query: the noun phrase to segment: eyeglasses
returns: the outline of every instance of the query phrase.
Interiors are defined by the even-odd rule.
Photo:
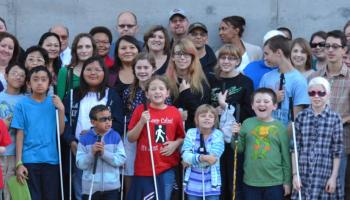
[[[308,91],[308,95],[311,97],[313,97],[317,95],[317,96],[322,97],[326,96],[326,92],[324,91]]]
[[[105,117],[97,118],[97,121],[101,122],[112,121],[113,118],[110,116]]]
[[[181,58],[183,56],[185,58],[190,58],[191,56],[191,54],[181,51],[178,51],[174,52],[175,59],[176,58]]]
[[[321,48],[325,47],[325,42],[321,42],[317,43],[310,43],[310,47],[313,48],[320,47]]]
[[[130,29],[136,26],[135,24],[122,24],[118,25],[119,28],[124,29],[126,26],[129,30]]]
[[[10,71],[9,75],[14,77],[18,77],[24,79],[26,77],[25,73],[11,72]]]
[[[325,48],[328,50],[331,48],[335,50],[340,49],[338,48],[343,48],[343,46],[338,44],[325,44]]]
[[[206,37],[208,35],[204,32],[198,33],[193,32],[189,34],[193,37],[198,37],[198,36],[202,37]]]
[[[232,56],[220,56],[219,59],[223,61],[225,61],[227,59],[229,61],[234,61],[239,60],[239,58]]]

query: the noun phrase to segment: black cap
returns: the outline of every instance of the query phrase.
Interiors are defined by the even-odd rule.
[[[203,30],[204,30],[204,32],[208,33],[207,27],[202,23],[198,22],[194,22],[196,23],[192,23],[189,27],[188,31],[189,33],[193,31],[194,29],[199,28]]]

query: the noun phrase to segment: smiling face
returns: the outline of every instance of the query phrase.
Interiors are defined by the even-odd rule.
[[[159,107],[163,105],[167,97],[169,97],[169,91],[166,86],[164,82],[158,79],[156,79],[149,83],[148,91],[147,89],[146,93],[146,97],[150,100],[152,106],[155,107]]]
[[[240,61],[240,59],[236,57],[229,55],[221,55],[219,58],[219,65],[221,72],[222,73],[227,74],[233,72],[235,68],[239,65]]]
[[[42,54],[38,51],[34,51],[30,53],[29,53],[27,57],[26,56],[25,64],[25,68],[29,71],[33,68],[37,66],[44,65],[45,65],[45,60]]]
[[[93,48],[92,41],[87,37],[82,37],[77,44],[77,54],[79,61],[83,62],[89,58],[93,55]]]
[[[140,82],[144,82],[150,79],[154,71],[154,69],[152,65],[150,64],[148,60],[144,59],[145,60],[138,60],[135,65],[134,68],[136,77]]]
[[[175,63],[177,71],[178,70],[188,70],[192,62],[192,55],[189,53],[182,51],[180,47],[178,45],[174,47],[174,53],[173,58],[172,58]]]
[[[291,60],[294,66],[300,69],[300,68],[305,69],[305,67],[307,59],[307,55],[305,50],[297,43],[293,46],[291,53]]]
[[[11,38],[7,37],[5,38],[3,38],[0,42],[0,60],[3,62],[8,64],[10,61],[13,55],[14,51],[14,42]]]
[[[104,78],[104,72],[102,67],[99,63],[98,61],[94,61],[86,66],[84,69],[83,73],[83,77],[86,82],[90,87],[90,88],[95,89],[101,84]]]
[[[163,51],[164,51],[165,43],[165,38],[164,33],[160,30],[156,31],[151,35],[153,36],[149,38],[147,42],[148,47],[150,51],[158,52]]]
[[[108,34],[102,33],[96,33],[92,36],[95,42],[97,47],[98,53],[99,56],[104,57],[107,55],[108,55],[110,49],[111,43],[110,45],[109,39],[107,35]]]
[[[58,57],[60,52],[60,48],[58,39],[54,36],[50,36],[46,38],[43,43],[42,46],[48,53],[49,57],[49,59],[54,59]]]
[[[184,17],[180,15],[175,15],[170,19],[169,24],[170,30],[174,37],[180,37],[185,34],[186,34],[189,26],[189,22],[188,22],[187,18]]]
[[[272,98],[270,94],[266,93],[256,93],[254,96],[254,98],[252,104],[252,108],[254,111],[258,119],[262,120],[263,121],[268,121],[272,120],[272,116],[271,116],[273,109],[274,111],[277,107],[277,104],[274,104]]]
[[[198,121],[197,120],[198,125],[197,126],[201,129],[212,129],[214,127],[215,123],[215,114],[209,111],[204,113],[199,114],[197,119]]]
[[[323,38],[319,36],[315,36],[311,42],[311,46],[316,45],[315,47],[311,47],[312,52],[313,56],[314,56],[318,59],[325,59],[326,57],[325,49],[324,47],[325,43],[325,39],[323,39]]]
[[[13,66],[15,67],[12,67],[8,73],[9,74],[5,74],[5,78],[7,82],[7,88],[9,89],[11,88],[15,90],[20,90],[21,88],[25,83],[25,81],[26,75],[24,70],[18,66]]]
[[[118,56],[120,59],[122,63],[131,63],[136,56],[137,56],[138,52],[138,51],[137,47],[133,44],[125,40],[121,40],[119,44],[118,51]]]
[[[272,51],[269,46],[270,45],[265,45],[263,50],[264,52],[264,59],[265,63],[269,66],[278,66],[277,55],[277,53]]]
[[[342,47],[341,40],[342,39],[331,37],[327,37],[326,41],[326,45],[325,50],[326,48],[327,61],[331,63],[334,63],[341,62],[345,53],[345,51],[346,49]]]

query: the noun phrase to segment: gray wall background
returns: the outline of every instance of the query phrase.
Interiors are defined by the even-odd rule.
[[[140,27],[137,37],[142,40],[143,34],[151,25],[157,24],[168,25],[168,15],[169,11],[175,8],[181,8],[185,10],[190,22],[200,21],[206,24],[209,30],[209,44],[216,48],[220,46],[221,44],[218,34],[218,25],[223,17],[231,15],[240,15],[246,18],[246,28],[243,36],[244,40],[262,46],[262,36],[268,31],[281,26],[289,27],[293,33],[293,37],[304,37],[308,40],[311,34],[316,31],[321,30],[329,31],[335,29],[342,29],[346,21],[350,19],[350,0],[230,0],[121,0],[4,0],[0,0],[0,16],[6,20],[9,32],[15,34],[24,48],[37,43],[42,33],[46,32],[50,26],[58,23],[66,25],[70,31],[70,42],[77,33],[89,31],[91,27],[98,25],[103,25],[109,27],[114,35],[114,41],[118,36],[115,30],[116,17],[121,11],[130,10],[134,12],[137,16]]]

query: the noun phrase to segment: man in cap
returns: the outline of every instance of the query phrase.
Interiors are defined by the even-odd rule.
[[[213,73],[213,69],[216,64],[217,60],[214,52],[211,47],[207,45],[208,41],[208,32],[207,28],[203,23],[197,22],[190,25],[188,31],[188,35],[190,40],[192,41],[196,48],[199,56],[203,71],[205,72],[206,76],[208,76],[208,74]]]
[[[171,47],[173,43],[185,37],[186,37],[189,25],[189,22],[185,14],[185,12],[183,9],[177,8],[172,10],[171,10],[169,14],[169,27],[170,31],[172,34],[173,38],[171,42]]]

